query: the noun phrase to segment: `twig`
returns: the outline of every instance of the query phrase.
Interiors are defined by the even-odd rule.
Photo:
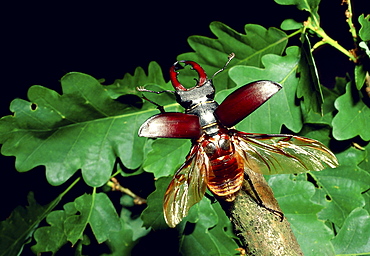
[[[112,189],[112,191],[119,191],[128,195],[132,197],[135,204],[138,205],[146,204],[146,199],[140,197],[135,194],[129,189],[122,186],[121,186],[116,178],[112,177],[111,179],[112,180],[107,182],[107,185],[111,187]]]
[[[247,174],[254,185],[254,189],[251,189],[249,182],[245,182],[234,202],[230,203],[223,203],[224,210],[227,212],[233,224],[235,233],[239,238],[245,251],[244,255],[262,256],[271,255],[303,255],[299,245],[286,218],[281,221],[281,217],[269,211],[266,207],[262,207],[257,204],[254,197],[256,192],[260,196],[266,206],[271,209],[275,209],[280,212],[282,212],[275,198],[271,189],[268,185],[262,174],[255,173],[246,169]],[[237,249],[242,253],[244,250]]]
[[[351,0],[343,0],[342,4],[346,4],[348,5],[348,9],[345,11],[346,21],[348,24],[349,25],[351,34],[354,40],[354,42],[357,42],[357,33],[353,21],[352,23],[352,18],[353,16]]]

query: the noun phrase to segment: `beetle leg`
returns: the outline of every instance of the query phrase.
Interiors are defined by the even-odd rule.
[[[146,98],[143,94],[141,98],[153,104],[153,105],[157,106],[157,109],[162,113],[166,113],[166,111],[165,111],[163,106],[159,105],[159,104],[154,102],[147,98]]]
[[[247,173],[245,171],[244,175],[245,181],[247,181],[251,190],[252,193],[250,193],[246,190],[254,201],[255,201],[257,205],[263,208],[279,217],[280,217],[280,221],[281,223],[284,219],[284,213],[280,212],[282,211],[275,210],[266,206],[261,198],[254,185],[253,182]],[[254,195],[251,194],[253,193]]]

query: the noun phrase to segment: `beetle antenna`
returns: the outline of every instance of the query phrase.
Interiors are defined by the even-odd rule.
[[[213,74],[212,79],[211,77],[211,81],[216,75],[224,70],[225,70],[225,69],[233,58],[235,57],[235,53],[232,53],[228,55],[228,60],[223,67],[224,68],[222,68]]]
[[[146,89],[143,87],[136,87],[136,90],[142,92],[147,92],[159,94],[167,92],[170,93],[175,93],[174,91],[168,90],[158,91],[154,91]]]
[[[152,101],[143,95],[142,96],[141,98],[151,103],[156,106],[158,110],[162,113],[165,113],[166,111],[165,112],[164,107],[155,102]]]

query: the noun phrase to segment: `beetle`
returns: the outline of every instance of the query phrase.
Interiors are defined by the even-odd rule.
[[[312,139],[286,134],[262,134],[241,132],[232,127],[238,123],[259,107],[283,87],[276,82],[265,80],[256,81],[243,86],[231,93],[220,105],[214,100],[215,92],[212,80],[215,75],[224,70],[235,55],[231,53],[226,64],[209,79],[201,66],[195,62],[183,60],[175,62],[170,69],[170,79],[175,91],[168,90],[156,92],[141,87],[137,88],[140,92],[162,93],[166,92],[174,94],[178,103],[185,109],[185,113],[173,112],[165,112],[163,108],[155,103],[162,112],[151,117],[142,124],[138,132],[138,136],[153,138],[180,138],[192,140],[192,147],[183,164],[176,172],[165,193],[163,208],[166,223],[171,227],[175,227],[187,214],[191,206],[199,202],[204,195],[207,188],[217,197],[228,202],[233,202],[245,178],[245,170],[251,170],[258,173],[267,174],[298,173],[308,171],[320,171],[328,166],[332,168],[337,166],[338,162],[334,154],[320,142]],[[184,68],[183,65],[190,65],[198,74],[199,78],[196,85],[191,88],[186,88],[179,82],[177,77],[180,69]],[[273,212],[280,212],[268,209]]]

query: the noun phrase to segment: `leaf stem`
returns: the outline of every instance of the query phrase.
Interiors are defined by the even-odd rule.
[[[71,190],[77,182],[80,182],[78,181],[82,178],[80,177],[78,177],[66,190],[62,192],[59,196],[61,198]]]
[[[304,32],[304,29],[306,28],[301,28],[296,31],[288,35],[287,34],[287,38],[290,38],[294,36],[303,32]]]
[[[313,49],[315,49],[319,46],[323,45],[324,44],[328,44],[332,46],[350,58],[352,61],[357,62],[357,58],[349,51],[347,50],[336,41],[326,34],[326,33],[320,26],[316,26],[310,22],[310,18],[308,21],[304,23],[305,27],[310,29],[323,39],[322,40],[322,41],[314,45]]]

